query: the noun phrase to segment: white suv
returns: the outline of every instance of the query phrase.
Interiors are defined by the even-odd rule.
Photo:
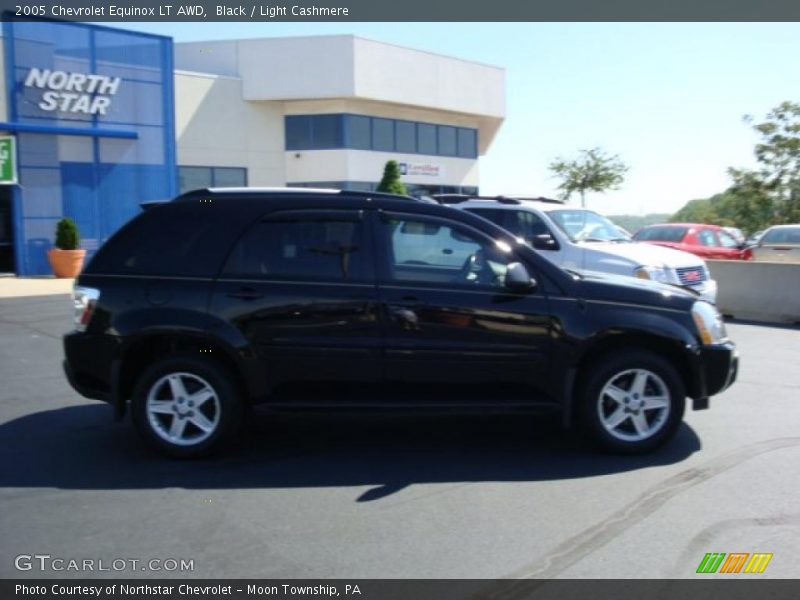
[[[716,299],[717,283],[709,277],[708,268],[702,259],[692,254],[664,247],[632,241],[629,234],[601,215],[589,210],[567,206],[561,202],[544,198],[486,197],[442,194],[435,197],[438,201],[481,216],[502,227],[540,251],[541,255],[562,268],[580,271],[596,271],[654,280],[684,287],[698,292],[702,298],[713,303]]]

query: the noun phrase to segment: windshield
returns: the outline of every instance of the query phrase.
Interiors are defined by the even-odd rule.
[[[608,219],[592,211],[577,209],[569,209],[567,210],[555,210],[548,213],[559,228],[575,242],[584,241],[630,241],[630,236]]]

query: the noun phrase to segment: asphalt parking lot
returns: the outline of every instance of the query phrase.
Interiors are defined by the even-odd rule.
[[[297,417],[255,413],[238,447],[220,458],[196,462],[165,460],[146,450],[127,423],[113,423],[109,406],[79,397],[62,376],[60,334],[70,327],[70,303],[67,294],[0,298],[0,577],[68,577],[109,576],[109,572],[17,571],[13,564],[19,554],[46,554],[67,559],[193,559],[192,577],[361,578],[647,577],[692,578],[705,552],[767,552],[775,555],[761,577],[797,578],[800,532],[800,328],[731,323],[728,330],[739,346],[742,361],[738,384],[712,401],[711,411],[690,412],[674,443],[652,456],[618,457],[593,454],[547,419],[527,417]],[[126,577],[188,575],[127,569],[118,574]]]

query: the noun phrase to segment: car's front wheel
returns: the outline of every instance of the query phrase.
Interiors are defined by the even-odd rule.
[[[139,433],[151,446],[168,455],[187,458],[206,455],[228,440],[237,430],[241,421],[242,403],[238,390],[227,370],[211,361],[189,356],[164,359],[146,369],[138,381],[132,397],[132,419]]]
[[[685,407],[685,387],[679,374],[669,362],[651,352],[643,351],[623,351],[596,362],[588,371],[579,392],[580,414],[584,426],[594,440],[605,449],[623,453],[640,453],[650,451],[663,444],[673,437],[681,423]]]

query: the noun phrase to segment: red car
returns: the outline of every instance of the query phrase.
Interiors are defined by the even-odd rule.
[[[752,258],[752,253],[721,227],[713,225],[685,223],[671,223],[647,226],[639,230],[633,237],[634,241],[646,242],[685,251],[707,259],[748,260]]]

